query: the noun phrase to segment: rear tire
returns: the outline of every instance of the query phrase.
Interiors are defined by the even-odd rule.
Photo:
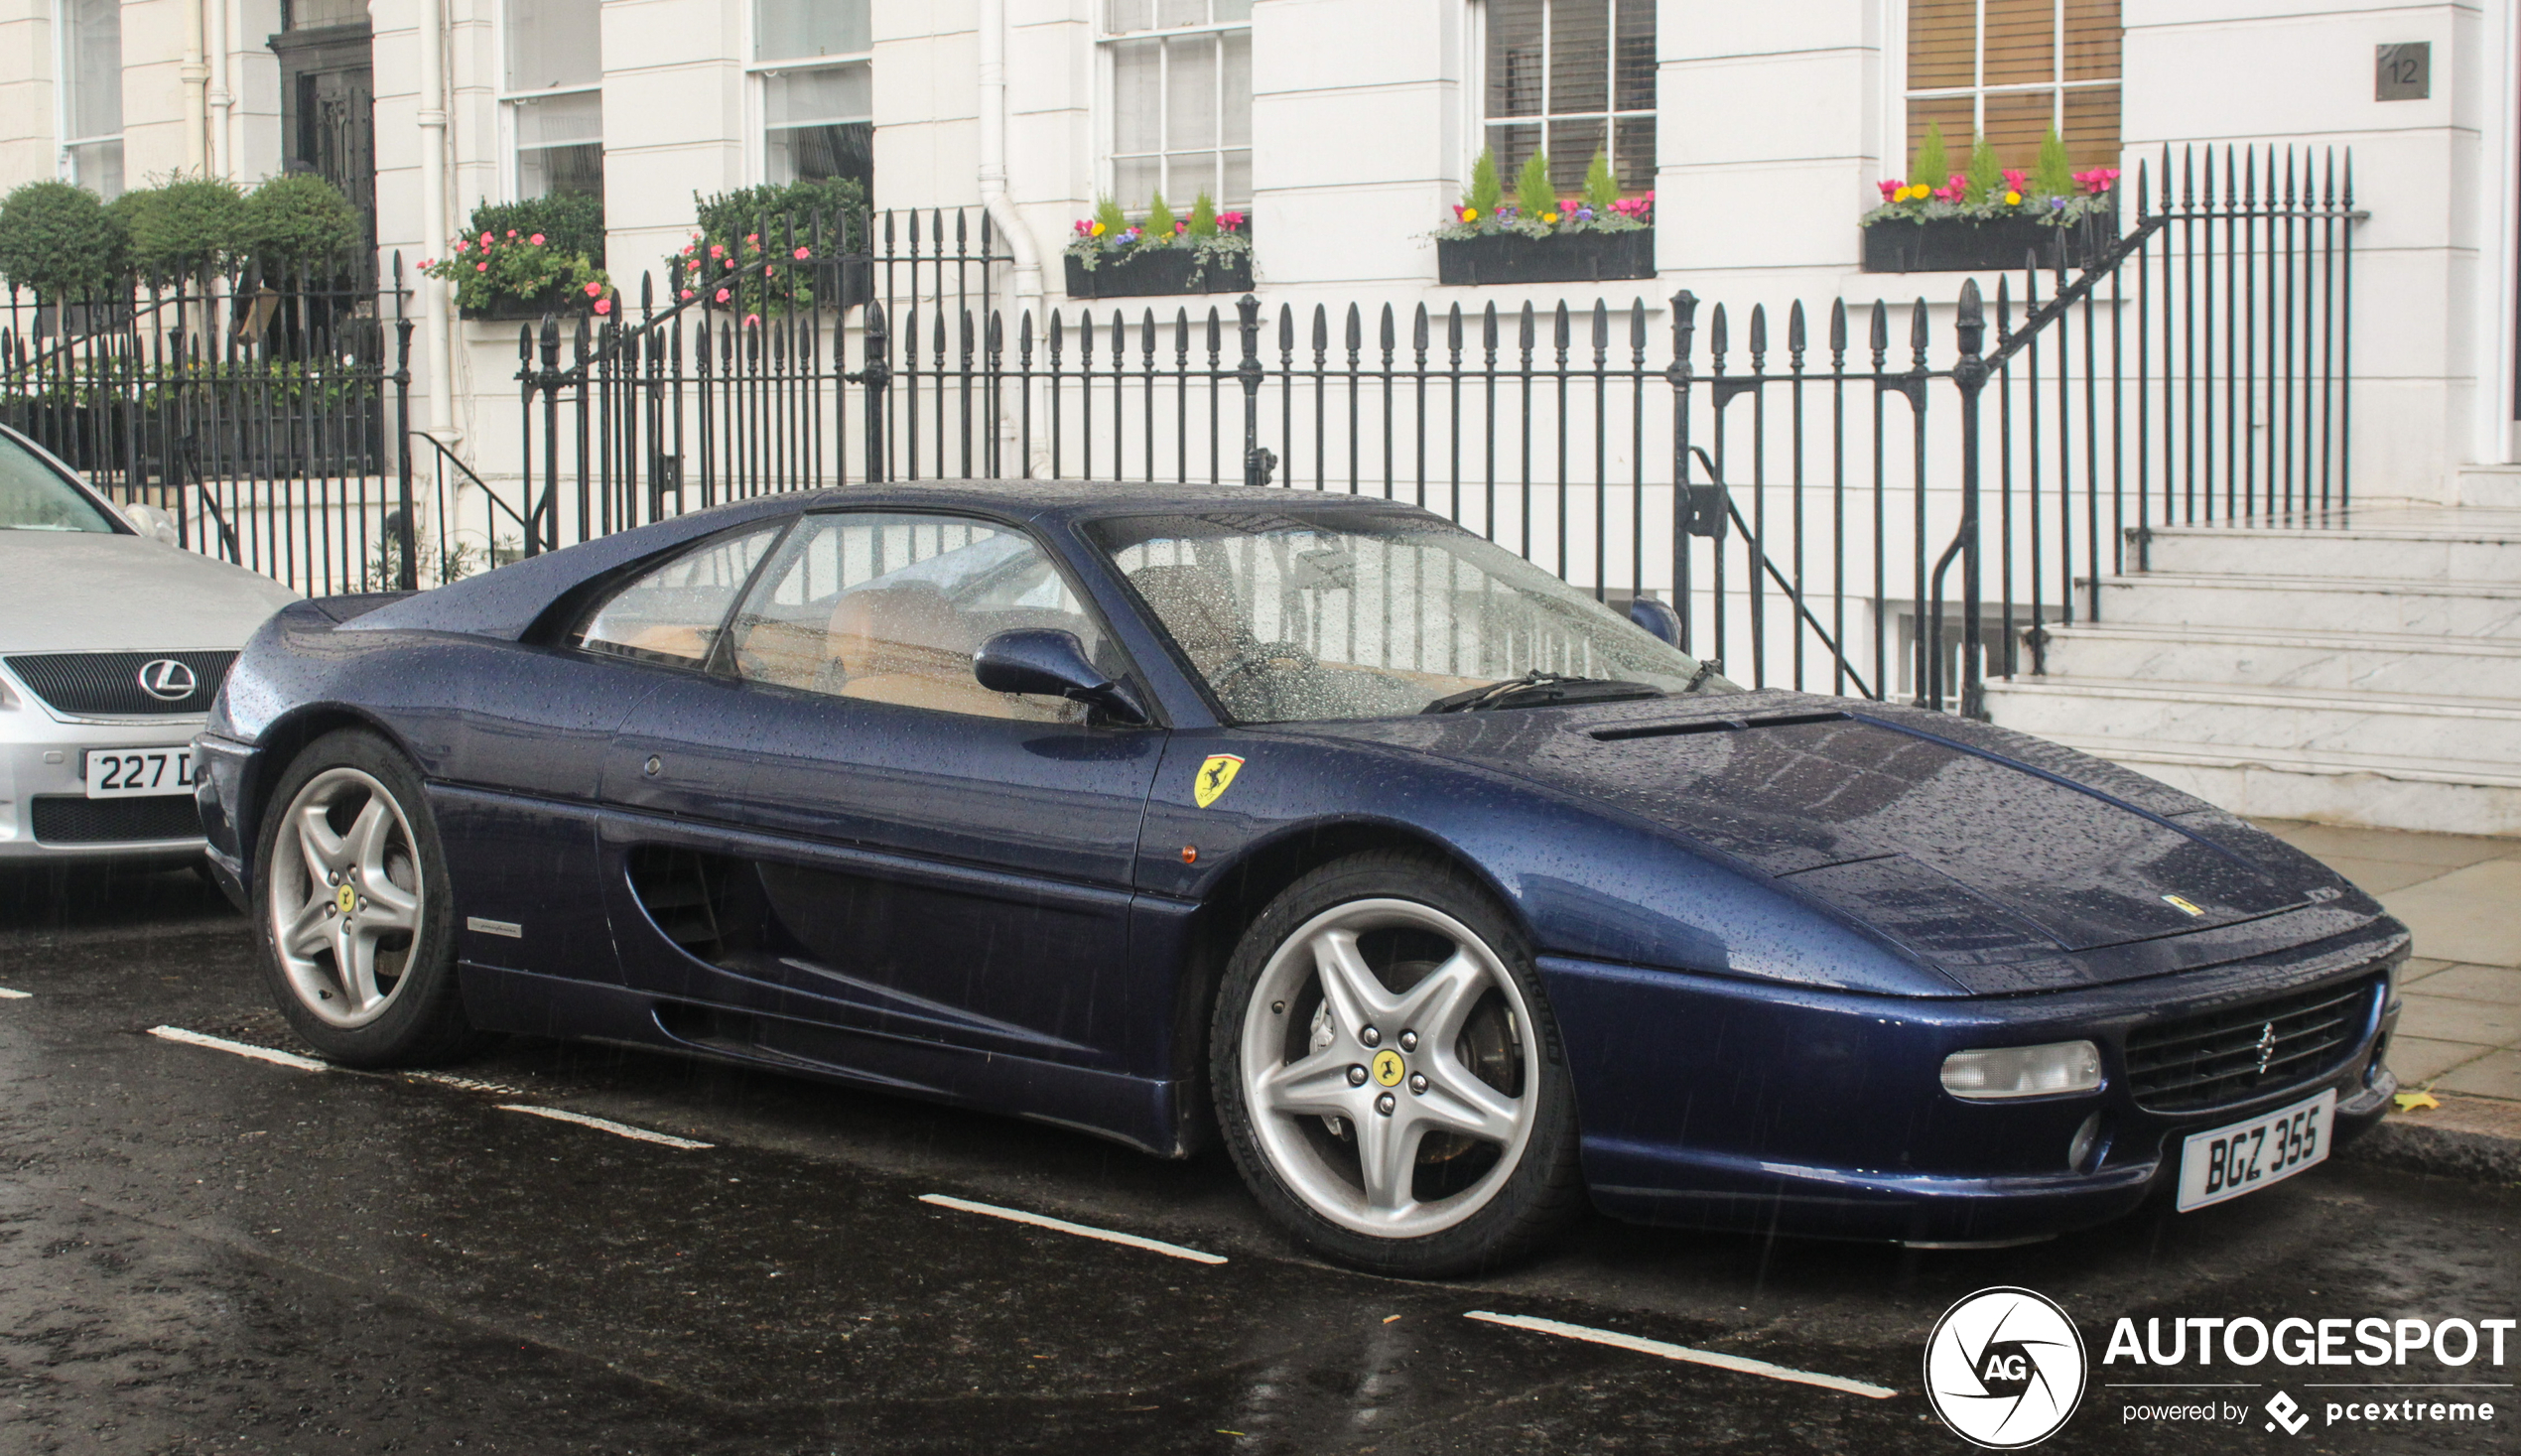
[[[283,772],[260,830],[251,902],[266,975],[280,1008],[300,1038],[330,1061],[366,1068],[426,1065],[460,1059],[489,1041],[464,1014],[455,971],[451,880],[421,780],[400,752],[372,730],[340,729],[310,743]]]
[[[1239,1171],[1264,1209],[1309,1250],[1336,1262],[1392,1276],[1430,1278],[1486,1271],[1519,1257],[1559,1228],[1584,1206],[1573,1091],[1559,1038],[1528,950],[1507,913],[1464,871],[1432,856],[1373,851],[1315,868],[1275,898],[1251,925],[1227,968],[1211,1022],[1211,1081],[1220,1124]]]

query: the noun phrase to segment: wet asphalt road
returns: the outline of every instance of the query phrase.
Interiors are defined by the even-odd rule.
[[[2119,1315],[2509,1316],[2521,1302],[2521,1195],[2338,1163],[2198,1215],[2154,1214],[2026,1250],[1944,1253],[1657,1232],[1590,1219],[1537,1262],[1477,1282],[1416,1285],[1352,1274],[1299,1257],[1263,1224],[1221,1154],[1166,1164],[1069,1132],[774,1077],[603,1049],[515,1040],[459,1072],[480,1086],[274,1066],[148,1036],[161,1023],[283,1049],[293,1045],[258,984],[241,924],[206,886],[185,874],[0,874],[0,987],[32,993],[0,1008],[0,1452],[487,1452],[546,1453],[1846,1451],[1966,1452],[1920,1393],[1924,1337],[1950,1301],[1984,1285],[2022,1284],[2060,1300],[2097,1351]],[[2131,1427],[2099,1371],[2078,1414],[2044,1451],[2521,1450],[2511,1389],[2493,1426],[2448,1429]],[[1539,1316],[1894,1388],[1882,1400],[1466,1320],[1471,1309]],[[922,1204],[932,1192],[1019,1208],[1225,1255],[1207,1265]],[[567,1109],[715,1144],[684,1150],[501,1110],[503,1102]]]

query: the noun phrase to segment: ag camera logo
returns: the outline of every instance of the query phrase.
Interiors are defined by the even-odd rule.
[[[2061,1428],[2078,1404],[2087,1381],[2086,1352],[2078,1330],[2059,1306],[2042,1294],[2024,1288],[2001,1286],[1976,1291],[1955,1303],[1940,1317],[1928,1338],[1924,1360],[1924,1386],[1931,1406],[1948,1427],[1972,1444],[1991,1449],[2018,1449],[2038,1444]]]

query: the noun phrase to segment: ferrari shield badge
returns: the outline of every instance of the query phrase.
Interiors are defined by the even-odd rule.
[[[1389,1049],[1385,1049],[1377,1054],[1372,1064],[1372,1073],[1378,1084],[1385,1087],[1393,1087],[1401,1081],[1404,1070],[1403,1060],[1398,1054]]]
[[[356,894],[354,887],[347,882],[338,887],[335,893],[336,908],[339,913],[348,914],[355,908]]]
[[[2167,903],[2191,917],[2201,917],[2205,912],[2193,902],[2176,894],[2165,894],[2160,897]]]
[[[1198,808],[1210,807],[1233,783],[1245,760],[1239,756],[1228,754],[1216,754],[1206,757],[1197,773],[1194,785],[1194,798]]]

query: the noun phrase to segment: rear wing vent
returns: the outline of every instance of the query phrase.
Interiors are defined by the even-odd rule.
[[[1646,725],[1594,729],[1588,735],[1601,742],[1798,726],[1851,720],[1851,715],[1843,712],[1822,711],[1738,719],[1709,719],[1681,723]]]

